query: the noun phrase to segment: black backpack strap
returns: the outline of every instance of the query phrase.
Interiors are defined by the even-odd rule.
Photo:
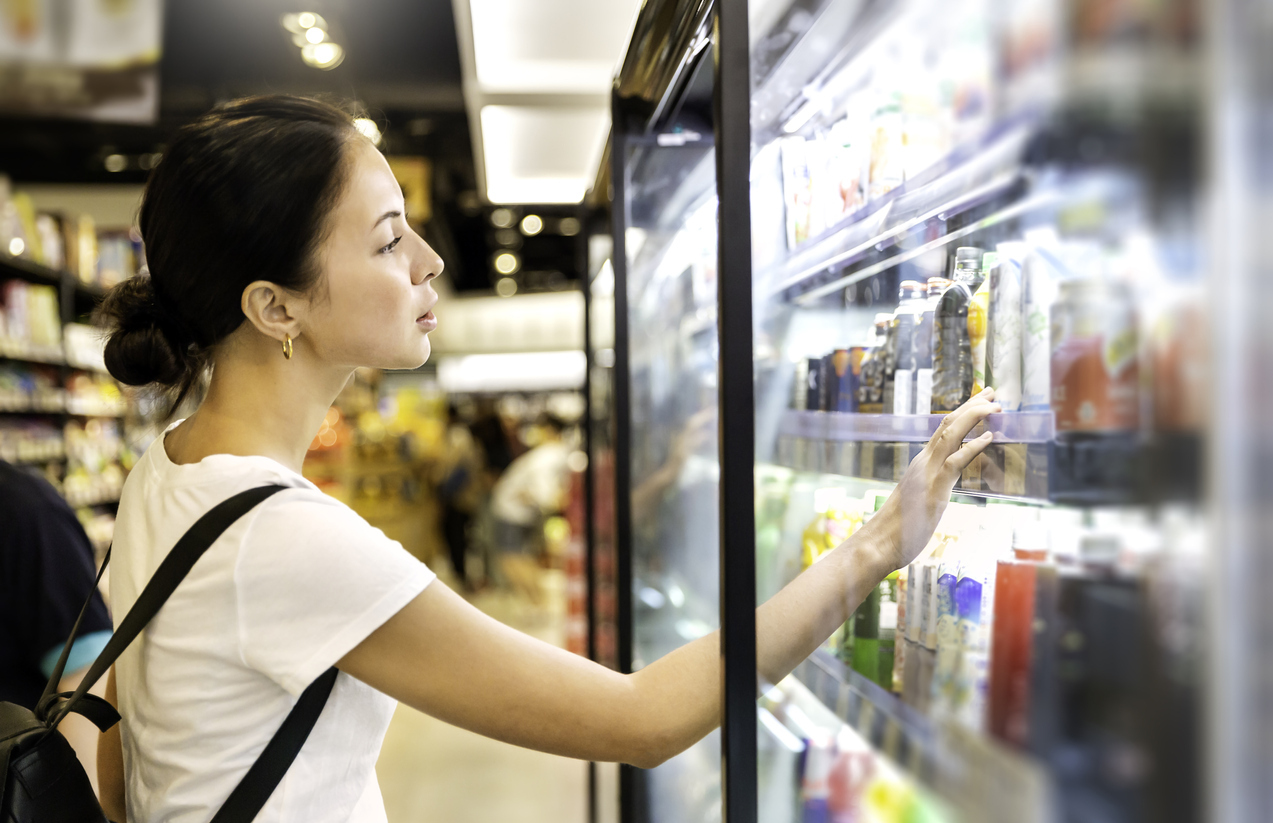
[[[77,704],[156,614],[196,562],[219,537],[235,522],[254,507],[276,493],[288,487],[280,485],[267,485],[241,492],[220,503],[196,521],[161,562],[152,577],[70,698],[53,709],[46,707],[46,711],[56,711],[49,729],[55,729],[68,712],[74,711]],[[60,660],[62,666],[69,653],[69,640]]]
[[[266,803],[296,758],[317,721],[333,688],[338,672],[333,666],[305,689],[277,732],[210,822],[215,823],[246,823],[253,820]]]
[[[109,561],[112,547],[108,547],[93,585],[87,598],[69,634],[62,651],[37,705],[41,707],[49,707],[51,699],[55,698],[56,688],[63,676],[66,663],[85,616],[96,594]],[[44,708],[37,708],[37,716],[43,720],[46,716]]]

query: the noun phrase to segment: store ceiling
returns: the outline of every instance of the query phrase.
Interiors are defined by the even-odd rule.
[[[107,172],[103,160],[112,153],[134,158],[161,149],[174,130],[220,101],[244,95],[275,92],[328,95],[358,101],[381,124],[387,153],[427,156],[435,165],[435,216],[429,234],[448,261],[448,270],[458,291],[492,288],[491,259],[499,247],[485,206],[479,201],[472,141],[462,85],[463,76],[452,0],[167,0],[160,75],[160,112],[155,126],[131,126],[71,121],[0,119],[0,169],[18,182],[103,183],[144,181],[146,174],[132,161],[124,172]],[[329,72],[307,67],[279,20],[285,12],[315,10],[326,19],[333,38],[345,48],[345,62]],[[574,242],[546,231],[540,237],[519,239],[520,255],[539,272],[561,275],[541,278],[546,288],[558,288],[576,278]]]

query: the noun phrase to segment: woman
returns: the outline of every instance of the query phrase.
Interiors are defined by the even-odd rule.
[[[356,367],[418,368],[429,356],[441,260],[407,224],[403,198],[385,160],[340,111],[309,99],[269,97],[230,102],[179,132],[148,185],[139,219],[151,272],[114,288],[103,307],[111,328],[105,361],[118,380],[186,392],[211,367],[209,390],[198,410],[156,440],[127,479],[117,521],[111,597],[123,615],[176,539],[210,507],[240,490],[274,482],[292,487],[257,507],[218,539],[111,673],[108,690],[124,721],[102,740],[99,770],[108,814],[135,823],[208,820],[258,755],[304,687],[334,663],[341,673],[318,725],[257,821],[384,821],[374,768],[380,743],[397,700],[479,734],[561,755],[653,767],[705,736],[719,721],[719,639],[710,634],[627,676],[518,633],[475,610],[394,542],[301,478],[302,461],[326,411]],[[911,561],[928,541],[961,470],[990,440],[961,440],[994,406],[989,390],[947,417],[875,519],[757,611],[758,676],[776,682],[815,649],[887,574]]]

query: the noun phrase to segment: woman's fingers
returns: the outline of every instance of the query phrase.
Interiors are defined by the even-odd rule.
[[[999,404],[993,402],[994,392],[992,388],[987,388],[963,404],[959,408],[945,416],[931,441],[939,459],[945,460],[958,452],[964,439],[973,428],[990,414],[1001,411]]]
[[[986,432],[978,437],[963,443],[945,462],[951,468],[958,473],[963,471],[977,456],[982,453],[993,440],[993,433]]]

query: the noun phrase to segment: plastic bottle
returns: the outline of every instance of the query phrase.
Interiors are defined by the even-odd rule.
[[[918,281],[906,280],[901,283],[899,289],[899,305],[893,315],[893,331],[895,350],[895,358],[891,376],[886,378],[885,393],[885,412],[895,414],[913,414],[914,408],[916,356],[914,335],[921,317],[925,300],[925,289]],[[891,407],[888,401],[889,396],[892,400]]]
[[[1017,411],[1021,408],[1022,388],[1022,266],[1030,247],[1022,241],[997,244],[998,261],[988,275],[990,293],[987,320],[986,384],[995,387],[995,400],[1005,412]]]
[[[1042,568],[1056,571],[1050,562],[1050,535],[1039,522],[1018,525],[1013,532],[1013,558],[998,561],[995,582],[994,621],[991,634],[990,673],[987,700],[987,719],[990,735],[1023,748],[1028,740],[1034,621],[1036,609],[1037,572]]]
[[[950,285],[951,281],[943,277],[934,277],[927,280],[927,294],[924,307],[916,333],[917,344],[920,348],[920,354],[917,358],[915,408],[916,414],[927,414],[931,413],[933,372],[932,333],[936,308],[942,294]]]
[[[986,358],[987,325],[991,285],[988,272],[997,264],[997,253],[987,252],[983,255],[982,266],[982,281],[972,295],[968,311],[968,329],[972,362],[973,378],[972,394],[978,393],[987,385],[985,376]]]
[[[933,411],[937,413],[949,413],[971,397],[973,384],[973,368],[970,339],[968,332],[968,313],[973,293],[980,286],[982,249],[974,247],[959,247],[956,252],[953,283],[942,295],[935,312],[933,335]]]
[[[1022,307],[1023,321],[1022,344],[1022,395],[1021,410],[1026,411],[1045,411],[1051,409],[1051,371],[1050,310],[1055,297],[1056,285],[1055,281],[1056,259],[1052,251],[1040,246],[1031,251],[1025,260],[1022,276]]]

